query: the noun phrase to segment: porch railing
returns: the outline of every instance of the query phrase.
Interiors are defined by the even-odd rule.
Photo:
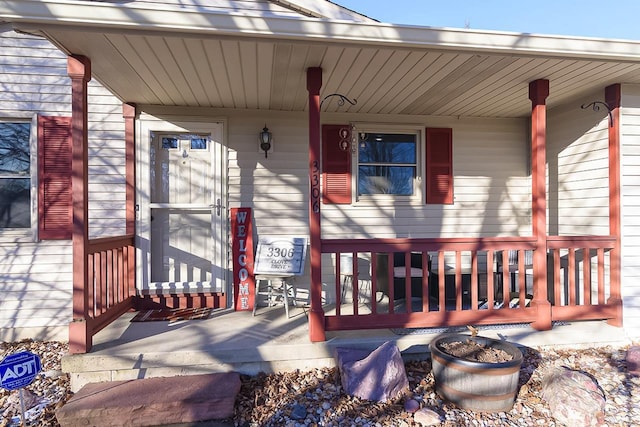
[[[552,320],[581,320],[610,319],[615,324],[621,324],[621,290],[619,266],[615,261],[615,256],[612,252],[615,247],[615,239],[608,236],[566,237],[552,236],[547,239],[549,274],[549,300],[552,305]]]
[[[134,306],[135,292],[135,251],[133,234],[123,236],[94,239],[88,241],[85,254],[87,261],[88,278],[84,286],[84,299],[80,301],[74,298],[74,321],[71,326],[70,341],[70,353],[84,353],[90,350],[93,336],[107,325]],[[74,334],[74,323],[84,323],[78,335]]]
[[[609,254],[616,240],[608,236],[585,236],[579,238],[549,237],[547,247],[547,265],[533,265],[536,240],[530,237],[404,239],[322,240],[322,254],[331,254],[333,268],[324,270],[323,283],[331,283],[325,293],[334,304],[326,304],[325,325],[326,331],[358,329],[431,327],[531,322],[540,321],[540,316],[550,316],[552,320],[612,319],[620,315],[617,299],[610,297],[619,295],[619,275],[612,274]],[[537,300],[550,301],[552,312],[542,313],[536,307]],[[417,260],[418,268],[410,263]]]

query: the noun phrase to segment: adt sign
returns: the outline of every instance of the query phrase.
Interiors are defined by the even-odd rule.
[[[10,390],[22,388],[30,384],[41,370],[41,362],[39,356],[27,351],[16,353],[5,357],[0,364],[0,387]]]

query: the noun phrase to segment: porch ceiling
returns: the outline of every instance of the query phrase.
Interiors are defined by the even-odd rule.
[[[307,67],[323,68],[322,96],[336,92],[358,100],[357,105],[338,106],[334,99],[323,106],[323,110],[375,114],[440,115],[492,117],[520,117],[529,115],[528,82],[541,78],[550,80],[551,92],[547,103],[550,108],[576,100],[588,92],[599,91],[611,83],[640,83],[640,42],[613,41],[414,27],[391,26],[386,24],[320,20],[308,18],[256,17],[209,13],[172,19],[171,25],[162,21],[158,11],[133,11],[126,1],[113,6],[91,23],[77,9],[72,17],[66,9],[35,10],[10,11],[11,6],[18,8],[20,2],[7,0],[8,6],[0,6],[0,20],[12,22],[15,29],[43,34],[67,53],[85,55],[92,60],[92,75],[123,101],[142,104],[293,111],[304,111],[307,107],[306,72]]]

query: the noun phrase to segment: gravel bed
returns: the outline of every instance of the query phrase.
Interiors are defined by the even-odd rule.
[[[625,358],[627,347],[603,347],[586,349],[523,349],[524,359],[520,375],[520,387],[512,411],[496,413],[479,413],[459,409],[441,400],[435,392],[430,361],[408,362],[406,368],[411,390],[403,397],[382,404],[343,395],[337,370],[332,368],[253,376],[242,376],[242,388],[236,400],[234,419],[228,423],[240,427],[269,426],[301,427],[312,426],[339,427],[346,426],[421,426],[404,407],[408,400],[417,407],[431,409],[441,416],[440,426],[563,426],[555,421],[547,405],[541,397],[541,385],[544,375],[559,365],[586,372],[596,378],[607,399],[605,418],[603,426],[614,427],[640,426],[640,378],[627,374]],[[56,342],[23,341],[18,343],[0,343],[0,359],[15,352],[26,350],[41,355],[43,370],[33,383],[25,389],[25,396],[46,407],[36,411],[29,425],[56,426],[54,411],[71,397],[68,376],[60,371],[60,359],[67,351],[67,344]],[[18,392],[0,389],[0,427],[15,425],[11,420],[20,415]]]

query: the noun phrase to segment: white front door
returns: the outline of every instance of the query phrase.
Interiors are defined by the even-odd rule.
[[[205,291],[224,292],[225,266],[224,253],[226,214],[222,182],[223,164],[222,124],[213,124],[203,131],[203,125],[181,131],[151,131],[149,151],[149,217],[150,223],[148,229],[150,275],[147,286],[156,293],[181,293]]]

